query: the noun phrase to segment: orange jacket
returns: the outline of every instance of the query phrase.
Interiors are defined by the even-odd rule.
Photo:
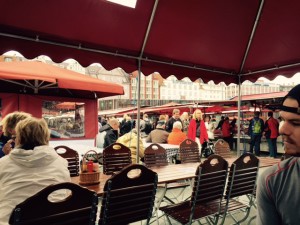
[[[181,131],[181,130],[177,128],[173,128],[172,132],[169,134],[168,139],[168,144],[178,145],[187,138],[186,134]]]

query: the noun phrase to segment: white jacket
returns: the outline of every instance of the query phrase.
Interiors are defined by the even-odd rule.
[[[11,213],[15,206],[49,185],[62,182],[70,182],[71,180],[69,172],[67,168],[68,164],[67,160],[58,155],[52,147],[46,146],[40,146],[30,150],[16,149],[12,150],[10,154],[0,159],[0,225],[7,225]]]

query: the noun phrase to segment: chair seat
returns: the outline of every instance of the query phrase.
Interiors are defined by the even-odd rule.
[[[228,206],[227,210],[232,212],[236,210],[238,210],[242,208],[248,207],[250,206],[244,203],[234,199],[230,199],[229,203],[228,201]],[[226,200],[224,200],[226,199],[222,200],[221,205],[221,209],[220,213],[223,214],[225,212],[226,206]]]
[[[192,209],[190,200],[185,202],[174,205],[170,205],[162,207],[159,209],[169,216],[179,222],[183,224],[188,224],[191,213],[191,209]],[[212,215],[218,212],[219,201],[210,201],[212,202],[207,202],[202,204],[198,204],[196,205],[193,218],[197,218],[195,219],[201,218]]]

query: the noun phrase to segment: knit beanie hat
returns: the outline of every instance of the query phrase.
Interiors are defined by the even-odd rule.
[[[283,105],[283,103],[287,98],[291,98],[296,100],[298,103],[298,107],[290,107],[282,105],[281,107],[280,107],[282,111],[285,111],[297,114],[300,114],[300,84],[297,85],[288,92],[288,93],[284,98],[282,102]]]

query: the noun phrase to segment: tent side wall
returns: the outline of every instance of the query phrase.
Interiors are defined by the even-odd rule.
[[[98,131],[97,111],[98,111],[97,99],[89,100],[91,99],[74,99],[61,97],[43,96],[37,96],[20,94],[0,93],[0,97],[2,104],[2,108],[1,112],[2,118],[9,113],[16,111],[22,111],[27,112],[38,118],[42,118],[42,107],[43,101],[61,101],[63,102],[68,101],[68,102],[72,101],[81,102],[85,103],[85,135],[84,139],[94,139]]]

